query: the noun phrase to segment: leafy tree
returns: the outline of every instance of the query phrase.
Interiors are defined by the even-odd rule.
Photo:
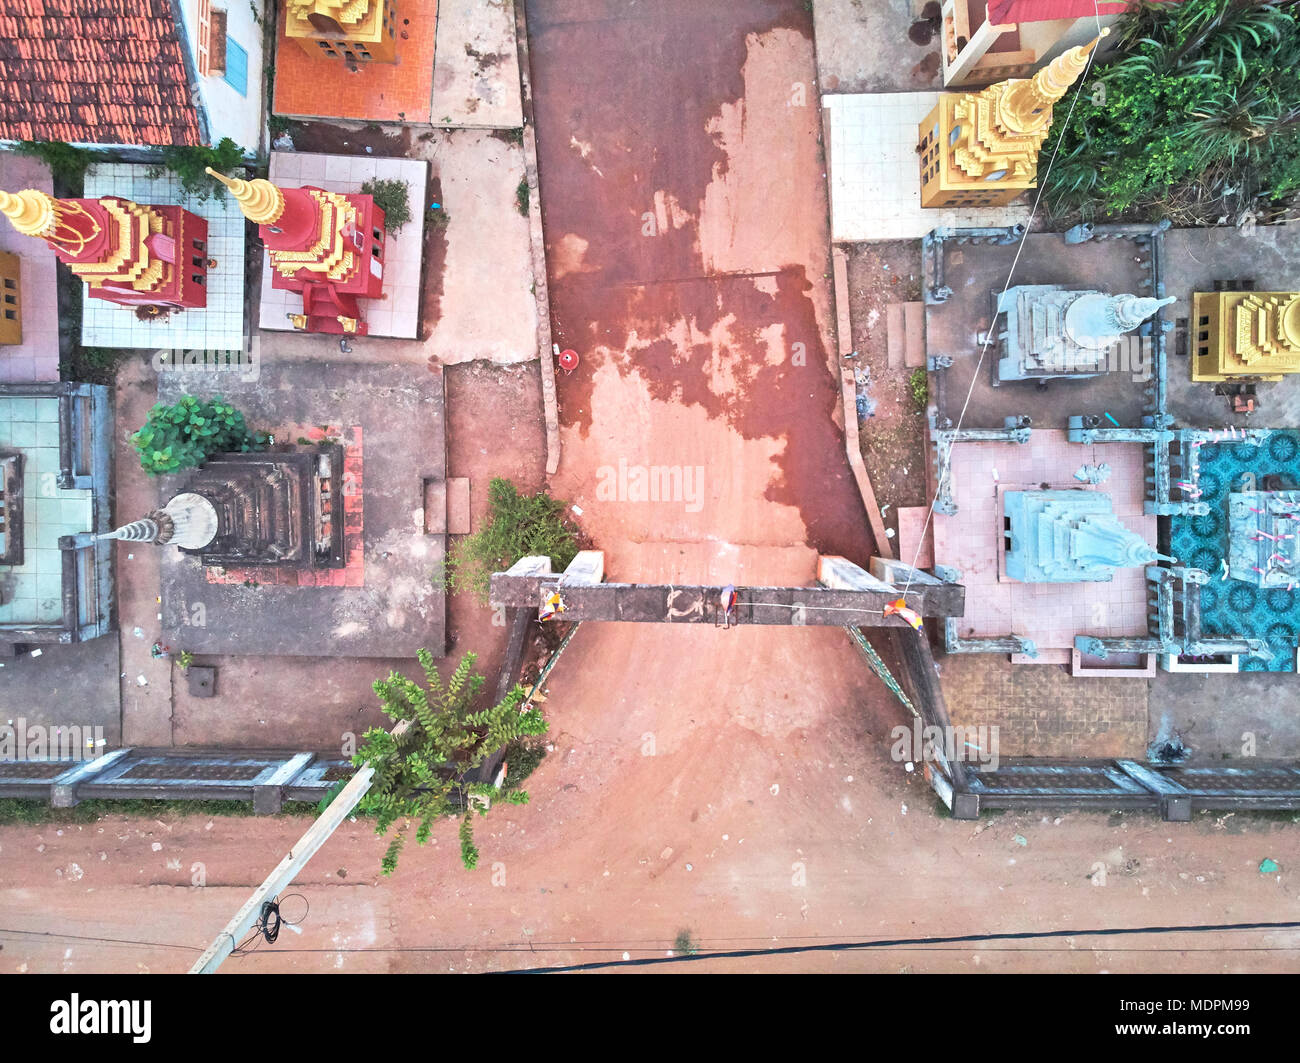
[[[487,520],[481,530],[453,544],[446,561],[446,582],[454,592],[473,592],[484,604],[488,601],[491,574],[508,568],[524,556],[550,556],[556,569],[564,569],[577,554],[577,540],[563,520],[564,503],[552,498],[544,491],[531,495],[521,495],[511,481],[495,477],[489,485],[490,509]]]
[[[389,718],[409,723],[395,735],[379,727],[366,732],[352,762],[359,768],[368,762],[376,770],[371,788],[358,806],[363,813],[376,815],[376,832],[383,837],[396,824],[400,824],[381,863],[384,875],[393,874],[412,822],[419,822],[414,835],[418,844],[425,844],[437,819],[457,814],[461,819],[459,835],[464,867],[474,869],[480,855],[473,838],[473,816],[484,815],[493,796],[514,804],[528,803],[528,793],[519,789],[502,795],[489,783],[470,780],[471,774],[496,750],[523,737],[544,734],[547,726],[536,706],[521,711],[528,694],[518,685],[499,703],[476,710],[484,677],[472,671],[478,655],[467,652],[445,684],[426,649],[416,655],[425,675],[427,688],[395,671],[373,685]]]
[[[252,432],[247,428],[243,414],[218,396],[204,402],[192,396],[185,396],[173,406],[158,403],[150,411],[146,423],[129,438],[140,456],[142,467],[150,476],[201,466],[212,454],[262,450],[270,439],[265,434]]]
[[[1208,221],[1249,208],[1257,198],[1286,199],[1300,186],[1300,6],[1293,0],[1262,4],[1240,0],[1190,0],[1177,4],[1142,1],[1117,23],[1118,47],[1098,65],[1076,99],[1072,116],[1065,100],[1055,107],[1053,128],[1040,156],[1041,173],[1058,147],[1059,153],[1043,188],[1053,210],[1112,215],[1186,212],[1190,221]],[[1235,207],[1223,202],[1235,196]]]

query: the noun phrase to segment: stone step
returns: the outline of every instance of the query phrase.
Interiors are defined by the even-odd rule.
[[[446,482],[446,529],[448,534],[469,534],[471,530],[470,478],[449,478]]]
[[[901,369],[904,365],[906,340],[903,304],[891,303],[886,307],[887,327],[887,366],[892,369]]]
[[[920,302],[910,302],[903,305],[906,343],[904,365],[909,368],[925,366],[924,319],[924,304]]]

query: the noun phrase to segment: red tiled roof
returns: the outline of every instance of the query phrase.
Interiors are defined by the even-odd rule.
[[[989,0],[987,7],[987,17],[989,22],[995,25],[1003,25],[1071,18],[1080,18],[1096,14],[1107,15],[1120,13],[1129,5],[1125,0],[1071,0]]]
[[[198,114],[191,94],[184,49],[172,12],[171,0],[4,0],[0,5],[0,139],[159,145],[197,145],[202,141]]]

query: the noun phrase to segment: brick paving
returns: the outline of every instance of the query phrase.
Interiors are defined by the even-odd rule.
[[[1148,681],[1140,679],[1075,678],[1063,667],[1048,665],[1013,665],[1002,655],[945,655],[940,664],[943,687],[953,725],[965,727],[998,726],[999,752],[1001,757],[1090,758],[1142,757],[1147,744]]]

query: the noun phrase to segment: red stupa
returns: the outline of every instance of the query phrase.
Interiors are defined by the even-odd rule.
[[[364,300],[380,298],[386,245],[383,212],[366,193],[334,193],[310,186],[282,189],[263,178],[250,181],[226,178],[209,169],[208,173],[227,185],[247,218],[259,225],[259,235],[269,251],[272,287],[302,294],[303,313],[289,315],[295,329],[311,332],[362,335],[369,331],[364,318]]]
[[[20,233],[44,239],[73,273],[86,282],[91,297],[127,306],[154,306],[178,309],[206,307],[207,221],[175,205],[141,205],[112,195],[96,199],[57,199],[40,190],[28,189],[12,194],[0,191],[0,210]]]

